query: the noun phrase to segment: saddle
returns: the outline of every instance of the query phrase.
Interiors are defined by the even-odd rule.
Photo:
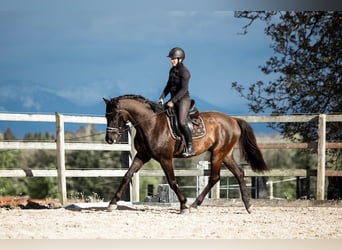
[[[194,139],[198,139],[206,135],[206,130],[202,117],[201,117],[197,108],[195,105],[195,101],[191,99],[191,104],[187,119],[188,121],[187,123],[189,127],[192,134],[192,138]],[[180,128],[178,122],[177,116],[175,111],[174,108],[167,108],[166,112],[168,119],[168,124],[171,134],[172,138],[176,140],[175,149],[175,154],[179,153],[182,149],[185,144],[185,140]]]

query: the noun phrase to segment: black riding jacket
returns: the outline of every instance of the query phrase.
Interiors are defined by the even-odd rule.
[[[169,77],[166,85],[160,97],[160,98],[164,99],[170,92],[171,97],[171,101],[176,104],[176,103],[184,97],[189,97],[189,81],[191,76],[189,71],[184,65],[181,61],[176,66],[171,68],[169,72]]]

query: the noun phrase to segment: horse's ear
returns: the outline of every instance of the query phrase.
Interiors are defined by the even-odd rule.
[[[106,105],[110,102],[108,99],[104,98],[103,99]]]

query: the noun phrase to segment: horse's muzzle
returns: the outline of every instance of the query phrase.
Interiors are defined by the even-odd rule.
[[[121,135],[121,133],[119,129],[115,128],[113,128],[107,127],[106,131],[106,135],[105,139],[108,144],[118,143],[116,142],[118,142]]]
[[[106,133],[105,140],[108,144],[118,143],[117,142],[119,141],[120,137],[120,135],[118,134],[114,134]]]
[[[118,140],[118,135],[111,136],[107,134],[106,135],[105,140],[108,144],[112,144],[117,142]]]
[[[106,139],[105,139],[108,144],[113,144],[114,143],[114,139],[113,141],[110,137],[109,139],[106,135]]]

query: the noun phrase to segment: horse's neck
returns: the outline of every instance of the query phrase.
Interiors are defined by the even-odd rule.
[[[143,104],[138,104],[133,101],[129,102],[126,102],[125,105],[125,109],[129,114],[129,119],[132,123],[134,125],[139,124],[142,126],[150,124],[153,120],[153,118],[155,115],[155,113],[151,110],[143,106]]]

